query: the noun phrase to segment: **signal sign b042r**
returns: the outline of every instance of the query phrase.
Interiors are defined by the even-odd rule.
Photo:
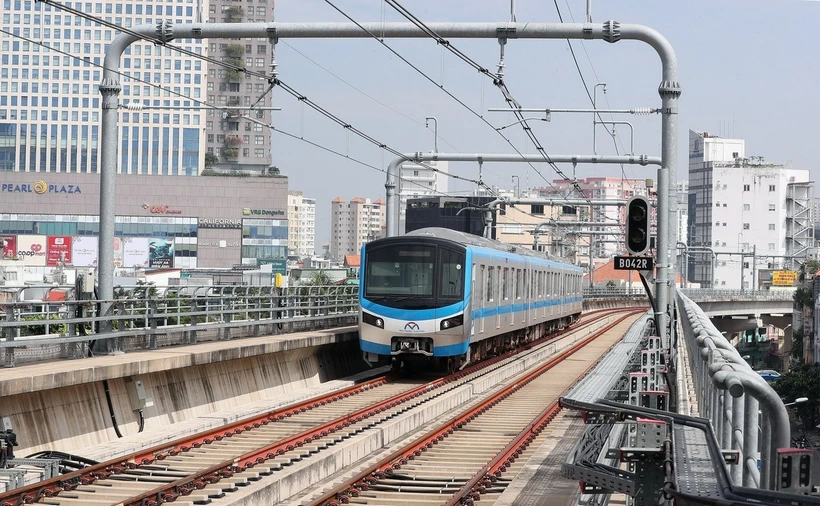
[[[650,203],[648,198],[644,196],[634,196],[627,202],[626,221],[626,247],[628,251],[634,255],[640,255],[647,251],[649,247],[650,217]]]

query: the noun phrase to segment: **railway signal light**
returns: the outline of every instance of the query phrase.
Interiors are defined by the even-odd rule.
[[[628,251],[633,254],[639,255],[645,253],[649,246],[649,240],[650,204],[648,198],[644,196],[634,196],[627,202],[626,231],[626,246]]]

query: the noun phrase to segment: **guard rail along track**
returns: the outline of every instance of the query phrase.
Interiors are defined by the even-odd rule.
[[[358,316],[358,285],[306,286],[276,288],[269,285],[191,286],[156,287],[149,284],[126,289],[118,287],[114,301],[87,299],[72,286],[35,287],[19,288],[10,301],[0,304],[0,351],[5,367],[13,367],[16,360],[55,358],[77,359],[87,356],[94,341],[113,340],[115,349],[126,351],[178,344],[194,344],[198,342],[311,330],[356,324]],[[617,289],[584,289],[586,299],[607,299],[622,298],[639,302],[645,300],[645,294],[639,290]],[[101,321],[113,321],[112,332],[102,333],[96,331]],[[104,302],[111,302],[111,314],[99,314],[99,309]]]
[[[58,504],[61,497],[75,504],[83,497],[110,498],[112,503],[150,505],[161,504],[185,495],[204,503],[250,481],[254,481],[291,463],[323,450],[387,419],[501,367],[523,352],[545,348],[554,350],[566,336],[587,328],[602,319],[617,318],[624,310],[602,310],[588,314],[575,326],[519,350],[482,362],[453,375],[423,384],[381,377],[324,396],[145,450],[1,495],[0,505],[7,506],[35,502],[50,496],[49,504]]]
[[[488,397],[465,409],[459,414],[425,434],[422,438],[403,447],[339,486],[310,502],[310,506],[334,506],[347,503],[354,497],[357,504],[406,504],[412,499],[414,505],[430,504],[452,506],[459,504],[471,505],[479,499],[491,504],[509,480],[504,480],[504,472],[513,467],[516,460],[526,461],[528,447],[537,448],[542,431],[560,411],[559,397],[595,366],[596,362],[621,338],[633,320],[646,311],[642,309],[625,314],[500,388]]]

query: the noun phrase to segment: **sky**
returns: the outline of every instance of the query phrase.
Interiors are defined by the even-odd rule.
[[[809,23],[820,18],[820,1],[780,0],[592,0],[593,23],[610,19],[652,27],[668,39],[677,54],[682,94],[679,105],[678,180],[687,179],[688,129],[746,140],[746,153],[807,170],[817,179],[816,145],[820,134],[820,95],[815,91],[820,83],[820,51]],[[493,129],[373,39],[280,39],[275,51],[280,79],[335,115],[392,148],[407,153],[434,149],[433,128],[425,128],[425,116],[438,118],[439,152],[515,153]],[[289,187],[317,200],[316,249],[330,239],[330,201],[338,196],[348,201],[355,197],[384,198],[384,173],[279,134],[275,136],[274,162],[289,178]],[[591,104],[565,40],[509,40],[505,56],[505,83],[523,108],[589,108]],[[660,62],[655,51],[642,42],[572,41],[573,48],[590,93],[597,82],[607,83],[605,96],[598,91],[598,106],[616,108],[659,107]],[[507,107],[499,90],[488,79],[429,39],[386,39],[386,43],[496,127],[514,122],[512,114],[488,112],[489,107]],[[384,170],[395,156],[361,140],[279,90],[274,90],[274,104],[283,108],[274,117],[276,127]],[[404,0],[399,3],[424,22],[507,22],[510,18],[510,0]],[[550,122],[531,122],[534,133],[549,154],[592,154],[592,115],[555,113]],[[483,164],[485,183],[511,189],[513,174],[520,177],[522,187],[542,187],[558,177],[547,164],[536,164],[537,171],[524,164]],[[348,21],[323,0],[276,0],[277,22]],[[356,21],[406,21],[402,16],[381,0],[330,0]],[[615,117],[635,125],[634,153],[660,156],[660,115]],[[559,22],[555,0],[515,0],[517,22]],[[454,46],[482,65],[495,71],[500,56],[497,40],[452,40]],[[586,0],[556,0],[565,22],[584,21]],[[620,166],[578,165],[576,177],[623,175]],[[536,153],[520,127],[503,130],[522,153]],[[597,132],[597,154],[615,154],[615,144],[600,125]],[[450,163],[450,172],[475,180],[479,174],[476,163]],[[657,179],[656,168],[625,167],[626,177]],[[619,151],[630,151],[629,129],[619,126],[616,140]],[[474,183],[450,180],[450,193],[463,193],[476,187]],[[571,177],[572,165],[560,166]]]

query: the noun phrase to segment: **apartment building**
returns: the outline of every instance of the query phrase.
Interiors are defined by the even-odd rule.
[[[386,228],[386,204],[381,198],[373,202],[368,198],[357,197],[348,202],[338,197],[332,201],[330,255],[332,259],[341,262],[345,255],[354,254],[359,254],[363,244],[385,236]]]
[[[315,253],[315,241],[316,199],[305,197],[301,191],[288,191],[288,233],[289,253],[297,256],[301,258],[312,257]]]

